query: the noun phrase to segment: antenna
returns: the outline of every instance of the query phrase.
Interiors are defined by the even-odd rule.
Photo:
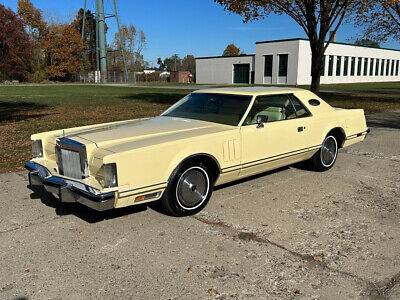
[[[113,1],[114,14],[109,14],[105,15],[104,10],[104,0],[95,0],[95,10],[96,32],[96,83],[101,81],[101,74],[107,74],[107,55],[106,40],[105,23],[105,19],[111,17],[115,17],[116,19],[118,30],[122,56],[124,68],[124,74],[125,82],[129,81],[128,80],[128,73],[126,65],[125,54],[125,44],[122,36],[122,32],[120,26],[117,5],[116,0]],[[83,41],[85,34],[86,8],[87,10],[87,0],[84,0],[84,8],[82,24],[82,41]],[[104,77],[104,81],[107,79]]]

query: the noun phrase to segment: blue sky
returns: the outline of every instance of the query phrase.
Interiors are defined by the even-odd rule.
[[[155,0],[140,1],[136,0],[117,0],[119,8],[121,24],[133,24],[138,28],[143,29],[147,37],[147,47],[144,52],[145,59],[155,64],[158,57],[168,57],[175,53],[181,56],[192,54],[196,56],[209,56],[220,55],[228,43],[234,43],[242,50],[247,53],[254,53],[256,41],[301,37],[306,37],[302,29],[293,21],[289,17],[272,15],[261,21],[244,24],[241,17],[224,11],[222,7],[216,4],[211,0],[175,0],[171,1]],[[59,20],[71,20],[78,9],[83,6],[84,0],[31,0],[35,6],[43,11],[46,17],[50,17]],[[338,31],[338,42],[351,42],[360,33],[360,29],[354,27],[350,24],[344,24]],[[17,0],[0,0],[5,6],[16,10]],[[116,25],[114,19],[109,19],[110,33],[108,39],[115,31]],[[112,12],[112,0],[104,0],[106,12]],[[393,48],[400,48],[399,42],[389,42],[381,46]],[[87,0],[89,6],[94,12],[94,0]]]

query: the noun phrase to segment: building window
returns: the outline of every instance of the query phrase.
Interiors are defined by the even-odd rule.
[[[352,57],[351,64],[351,71],[350,75],[353,76],[355,75],[355,66],[356,58],[354,57]]]
[[[374,58],[371,58],[370,63],[370,65],[369,76],[373,76],[373,72],[374,62]]]
[[[375,76],[378,76],[379,74],[379,61],[381,60],[377,59],[376,59],[375,74]]]
[[[341,76],[341,61],[342,57],[341,56],[337,56],[336,69],[336,76]]]
[[[348,74],[348,67],[349,57],[346,56],[344,59],[344,65],[343,76],[347,76]]]
[[[361,76],[362,61],[362,58],[358,58],[357,72],[357,76]]]
[[[395,60],[392,60],[391,72],[391,76],[394,76]]]
[[[368,58],[364,58],[364,76],[367,76],[368,74]]]
[[[390,61],[388,58],[386,61],[386,76],[389,76],[390,66]]]
[[[279,57],[279,76],[281,77],[285,77],[287,76],[288,64],[288,54],[280,54]]]
[[[384,74],[385,60],[383,59],[381,59],[381,76],[384,76]]]
[[[325,68],[326,60],[326,56],[324,55],[322,59],[321,68],[321,76],[325,76]]]
[[[266,77],[270,77],[272,76],[273,60],[273,55],[266,55],[265,58],[265,65],[264,76]]]
[[[334,56],[330,55],[332,56],[329,56],[328,71],[328,76],[332,76],[333,74],[333,68]]]
[[[396,76],[400,75],[399,74],[399,60],[397,60],[396,67]]]

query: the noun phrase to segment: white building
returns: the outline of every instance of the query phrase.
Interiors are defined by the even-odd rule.
[[[293,39],[260,42],[256,42],[256,54],[231,57],[204,57],[196,58],[196,82],[200,84],[229,84],[240,83],[273,84],[304,85],[311,84],[311,51],[308,39],[297,38]],[[323,62],[323,69],[321,79],[321,84],[367,82],[400,81],[399,71],[400,55],[400,50],[393,49],[368,47],[336,42],[332,42],[327,48]]]

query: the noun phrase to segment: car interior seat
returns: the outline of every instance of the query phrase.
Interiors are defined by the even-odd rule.
[[[268,107],[268,108],[264,110],[257,113],[253,118],[252,122],[253,124],[257,122],[257,118],[259,115],[263,115],[268,117],[268,122],[278,121],[286,119],[285,118],[285,116],[284,109],[280,107]]]

